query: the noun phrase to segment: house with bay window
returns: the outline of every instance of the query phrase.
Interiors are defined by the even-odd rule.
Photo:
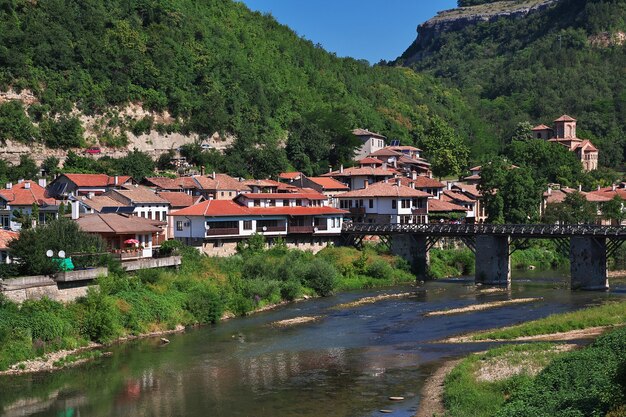
[[[170,213],[174,226],[174,238],[199,249],[210,255],[225,256],[235,253],[237,243],[248,238],[254,234],[262,234],[270,244],[277,238],[283,239],[287,245],[316,251],[335,241],[340,234],[345,211],[328,206],[327,196],[313,192],[300,193],[256,193],[242,194],[233,200],[210,200]]]

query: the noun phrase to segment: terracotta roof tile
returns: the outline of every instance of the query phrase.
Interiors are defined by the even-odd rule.
[[[330,177],[308,177],[309,180],[322,187],[323,190],[349,190],[348,186]]]
[[[76,220],[80,228],[84,231],[90,233],[134,234],[139,233],[151,233],[162,232],[161,228],[154,223],[163,224],[167,223],[160,222],[135,216],[130,216],[114,213],[98,214],[90,214],[83,216]]]
[[[358,136],[371,136],[379,138],[386,139],[386,137],[378,133],[374,133],[366,129],[358,128],[352,131],[353,135]]]
[[[232,190],[240,192],[245,191],[251,191],[249,187],[242,182],[226,174],[215,174],[215,178],[212,178],[212,176],[199,176],[193,177],[200,186],[201,189],[210,191],[217,190]]]
[[[298,199],[321,200],[325,200],[328,198],[320,193],[314,190],[310,189],[301,189],[306,192],[294,193],[254,193],[242,194],[237,198],[258,199],[271,199],[275,200],[290,199]]]
[[[553,121],[558,122],[570,122],[575,121],[577,120],[573,118],[568,115],[565,114],[555,120]]]
[[[383,163],[382,161],[376,158],[370,157],[366,157],[356,161],[361,165],[371,165],[373,164],[378,165],[382,165]]]
[[[398,173],[397,169],[389,168],[385,169],[381,167],[351,167],[343,170],[343,172],[335,171],[328,173],[320,175],[326,177],[341,177],[364,176],[376,176],[385,177],[383,176],[391,177]]]
[[[401,184],[399,186],[394,178],[388,182],[378,182],[370,185],[366,188],[355,190],[349,192],[336,195],[335,198],[358,198],[395,197],[405,197],[426,198],[431,197],[431,194],[426,193]]]
[[[116,185],[114,176],[109,176],[105,174],[61,174],[72,182],[78,187],[104,187]],[[129,176],[117,176],[117,185],[122,185],[129,181],[132,178]]]
[[[329,207],[259,207],[249,208],[241,205],[231,200],[208,200],[184,209],[178,210],[170,213],[171,216],[200,216],[209,217],[258,216],[287,215],[297,216],[308,215],[342,214],[347,212],[346,211]]]
[[[34,203],[40,206],[45,205],[56,205],[56,200],[53,198],[46,197],[46,189],[42,187],[36,182],[29,180],[20,183],[14,184],[11,189],[4,189],[0,190],[0,198],[5,199],[9,205],[16,206],[32,206]]]
[[[279,174],[279,178],[287,180],[295,180],[300,178],[301,176],[302,178],[302,173],[300,172],[284,172]]]
[[[448,202],[440,200],[434,199],[429,199],[428,204],[428,212],[467,212],[467,209],[461,206]]]
[[[12,231],[0,229],[0,250],[5,250],[8,248],[8,244],[13,240],[19,238],[19,232]]]
[[[163,191],[157,193],[160,197],[169,202],[173,209],[188,207],[198,203],[202,200],[202,196],[193,196],[183,192],[171,192]]]
[[[445,196],[451,200],[448,201],[457,201],[469,203],[475,203],[475,200],[464,195],[463,193],[449,190],[447,190],[443,192],[443,196]]]
[[[96,211],[101,211],[105,207],[121,207],[126,206],[118,201],[108,196],[104,195],[99,196],[93,196],[92,198],[82,197],[80,201],[87,206]]]
[[[417,189],[426,188],[445,188],[445,184],[444,184],[437,180],[426,176],[417,175],[415,181],[411,178],[407,177],[401,177],[390,180],[391,181],[395,181],[400,178],[402,184],[410,187],[413,183]]]
[[[134,187],[117,190],[113,190],[108,193],[110,197],[119,201],[126,202],[123,200],[128,200],[130,204],[165,204],[169,202],[159,196],[151,189],[144,187]]]

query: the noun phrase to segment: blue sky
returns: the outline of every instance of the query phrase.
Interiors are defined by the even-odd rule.
[[[300,35],[315,43],[319,43],[327,50],[335,53],[339,56],[349,56],[359,59],[366,59],[373,64],[382,59],[391,60],[400,55],[411,43],[416,38],[416,26],[435,15],[437,11],[454,8],[457,0],[240,0],[253,10],[271,13],[279,22],[288,26]]]

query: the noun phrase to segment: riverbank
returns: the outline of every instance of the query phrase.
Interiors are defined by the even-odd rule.
[[[326,296],[345,289],[370,288],[415,282],[415,277],[408,272],[408,265],[401,259],[368,249],[361,251],[351,248],[327,248],[315,255],[278,245],[269,250],[257,247],[243,247],[240,254],[229,258],[209,258],[190,248],[175,248],[183,253],[183,264],[179,271],[157,270],[143,270],[132,276],[122,271],[112,271],[109,277],[98,278],[99,289],[90,289],[86,296],[74,302],[63,304],[47,299],[26,301],[19,305],[0,297],[0,370],[5,371],[10,368],[12,373],[32,372],[57,369],[53,364],[66,365],[71,363],[62,359],[87,349],[148,335],[154,336],[180,330],[186,327],[214,323],[228,317],[240,316],[272,308],[283,303],[314,296]],[[64,351],[62,356],[49,354]]]
[[[471,354],[458,362],[447,362],[426,383],[433,391],[426,394],[435,399],[435,404],[426,403],[424,407],[452,417],[463,416],[559,415],[561,411],[568,410],[575,415],[602,415],[624,409],[626,397],[615,393],[621,389],[620,369],[626,366],[626,329],[622,327],[626,322],[626,302],[609,302],[602,305],[568,313],[557,314],[541,319],[518,325],[446,339],[450,343],[479,343],[499,341],[532,342],[536,343],[502,345],[480,353]],[[590,346],[582,348],[570,342],[597,338]],[[424,416],[421,406],[417,416]]]

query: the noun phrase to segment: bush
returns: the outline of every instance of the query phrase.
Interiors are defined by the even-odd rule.
[[[219,290],[215,287],[206,283],[196,285],[188,296],[185,307],[200,324],[215,323],[220,320],[224,310],[224,303]]]
[[[281,285],[280,292],[282,299],[289,301],[293,301],[302,295],[303,291],[302,285],[299,281],[295,280],[284,281]]]
[[[305,272],[302,278],[302,282],[307,286],[314,290],[319,296],[327,296],[331,295],[337,283],[337,271],[333,266],[319,259],[315,259],[310,265],[309,267]]]
[[[391,265],[382,259],[378,259],[369,265],[366,269],[366,275],[378,279],[391,280],[393,277],[394,271]]]
[[[116,307],[112,298],[106,295],[98,289],[90,288],[86,296],[78,300],[77,304],[81,309],[82,317],[80,317],[80,333],[91,340],[99,342],[107,342],[115,338],[120,332],[121,327],[120,312]]]

